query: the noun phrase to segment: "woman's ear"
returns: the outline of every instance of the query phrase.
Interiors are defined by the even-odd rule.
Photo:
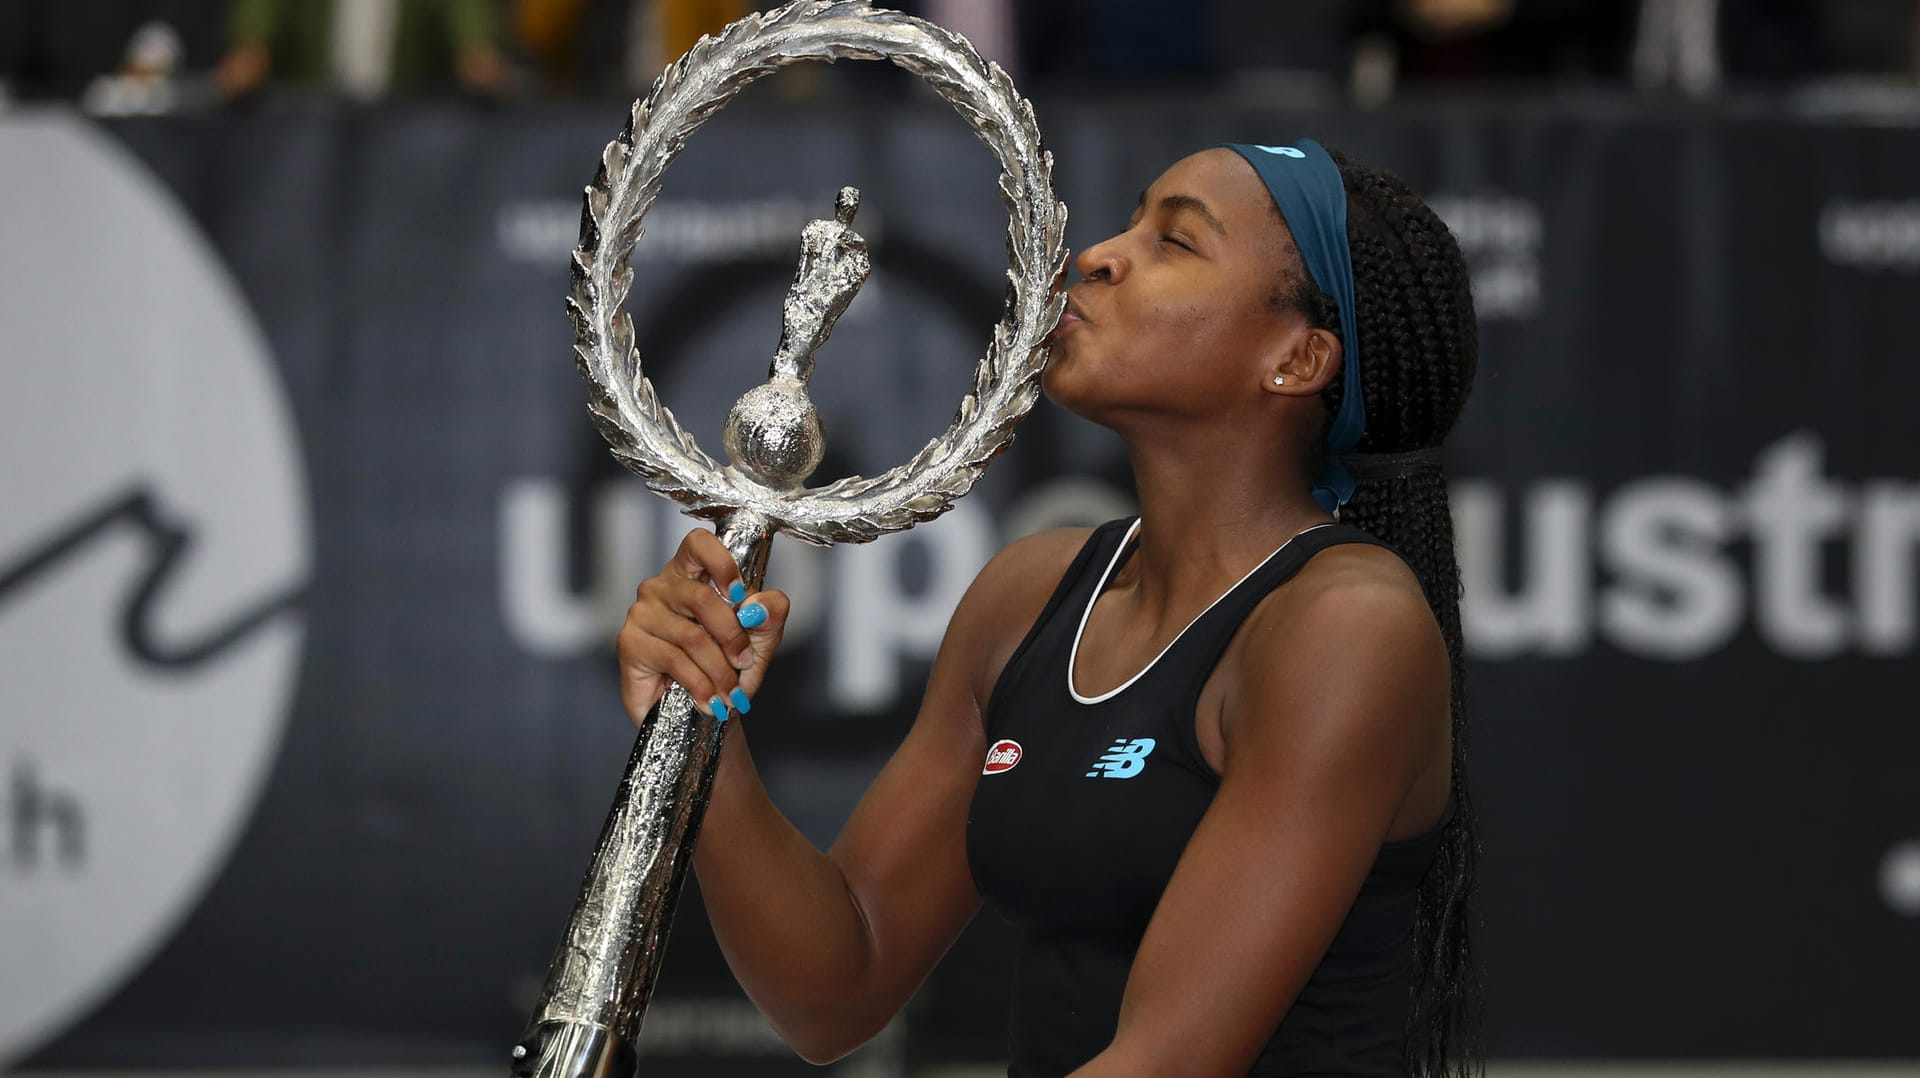
[[[1343,354],[1341,341],[1330,331],[1315,327],[1306,327],[1303,332],[1293,337],[1279,355],[1279,362],[1267,371],[1265,390],[1287,396],[1311,396],[1319,393],[1338,375]]]

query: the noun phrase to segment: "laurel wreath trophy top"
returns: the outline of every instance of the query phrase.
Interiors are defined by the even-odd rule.
[[[983,60],[963,37],[922,20],[853,0],[801,0],[769,13],[750,15],[697,45],[662,73],[617,140],[607,145],[586,199],[568,306],[576,331],[576,361],[590,384],[590,415],[620,462],[693,515],[714,521],[750,588],[762,585],[771,535],[777,531],[811,543],[864,542],[940,515],[972,487],[1037,399],[1048,334],[1062,313],[1066,209],[1051,193],[1051,157],[1042,144],[1033,111],[1000,68]],[[785,301],[782,337],[767,382],[742,396],[725,423],[728,466],[721,466],[679,425],[642,372],[630,317],[620,306],[633,281],[629,261],[666,169],[696,129],[750,83],[790,63],[883,58],[920,77],[956,109],[1001,162],[1000,191],[1008,212],[1009,287],[1004,315],[950,426],[906,463],[875,478],[851,476],[818,488],[803,488],[825,446],[806,388],[814,350],[824,341],[871,267],[864,241],[851,228],[859,193],[842,188],[833,220],[814,221],[803,230],[801,263]],[[674,904],[710,790],[725,727],[696,710],[686,690],[674,684],[645,720],[527,1034],[512,1052],[516,1078],[617,1078],[635,1071],[634,1045],[656,979]]]
[[[650,94],[634,106],[629,127],[603,154],[601,171],[590,188],[569,306],[575,320],[579,364],[593,387],[591,407],[596,423],[623,464],[696,516],[719,520],[743,510],[761,515],[780,531],[811,543],[862,542],[937,516],[970,488],[1036,398],[1045,336],[1057,321],[1065,298],[1050,287],[1065,264],[1065,208],[1051,195],[1051,156],[1041,144],[1032,109],[998,66],[983,61],[964,38],[925,21],[863,3],[818,0],[746,17],[715,38],[705,38],[661,75]],[[659,192],[661,175],[695,129],[747,85],[772,71],[800,60],[887,59],[924,79],[963,116],[1002,163],[1000,190],[1008,209],[1009,295],[1003,318],[950,429],[927,444],[912,460],[876,478],[848,477],[821,488],[799,491],[765,485],[736,469],[723,469],[681,428],[642,373],[630,319],[618,304],[632,283],[628,259],[640,236],[640,220]]]

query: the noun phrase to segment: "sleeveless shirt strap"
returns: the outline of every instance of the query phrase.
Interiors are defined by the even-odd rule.
[[[1105,560],[1124,539],[1136,517],[1127,517],[1109,521],[1095,527],[1065,572],[1048,601],[1009,658],[990,695],[986,715],[989,721],[997,711],[1003,687],[1010,681],[1008,676],[1023,660],[1037,638],[1067,600],[1091,587],[1097,572],[1090,572],[1090,567],[1105,564]]]
[[[1201,617],[1179,644],[1184,653],[1174,665],[1187,677],[1187,697],[1194,704],[1247,617],[1272,592],[1295,576],[1315,554],[1331,547],[1356,543],[1378,546],[1391,551],[1391,546],[1353,525],[1337,522],[1308,530],[1296,536]]]

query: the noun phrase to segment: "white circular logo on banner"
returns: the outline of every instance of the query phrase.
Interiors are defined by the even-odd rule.
[[[304,628],[297,600],[311,569],[305,477],[292,417],[265,342],[233,280],[164,187],[112,139],[75,117],[37,115],[0,119],[0,350],[0,776],[0,1064],[23,1055],[84,1015],[139,968],[195,905],[232,848],[275,755],[299,662]]]

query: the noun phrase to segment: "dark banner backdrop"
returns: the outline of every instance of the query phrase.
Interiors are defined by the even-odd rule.
[[[1307,132],[1403,175],[1444,213],[1471,259],[1482,326],[1482,373],[1450,454],[1467,591],[1473,767],[1485,834],[1484,939],[1494,1047],[1503,1057],[1920,1056],[1920,731],[1915,663],[1920,474],[1913,333],[1920,328],[1920,139],[1909,129],[1753,115],[1513,107],[1283,115],[1181,100],[1136,104],[1041,102],[1076,251],[1122,227],[1139,190],[1181,155],[1225,139],[1272,141]],[[582,185],[624,116],[619,106],[501,113],[296,111],[116,124],[110,134],[150,169],[219,251],[262,325],[297,420],[314,526],[303,660],[283,743],[236,849],[191,913],[115,993],[25,1061],[38,1067],[503,1061],[527,1014],[632,738],[616,696],[610,643],[632,592],[689,525],[617,469],[587,422],[562,304]],[[819,358],[816,394],[831,447],[820,477],[891,467],[946,425],[999,310],[1004,228],[991,156],[935,104],[825,112],[750,101],[711,122],[674,167],[637,255],[632,305],[648,373],[709,448],[730,401],[765,374],[803,221],[828,214],[836,187],[859,185],[877,270]],[[946,616],[975,569],[1015,534],[1128,512],[1126,469],[1114,438],[1043,403],[975,494],[937,523],[862,549],[775,548],[773,579],[796,599],[789,647],[747,721],[768,786],[806,832],[826,844],[908,724]],[[660,1073],[798,1074],[733,986],[690,891],[646,1037]],[[842,1072],[884,1074],[921,1061],[992,1059],[1001,1049],[1010,933],[985,912],[896,1026]]]

